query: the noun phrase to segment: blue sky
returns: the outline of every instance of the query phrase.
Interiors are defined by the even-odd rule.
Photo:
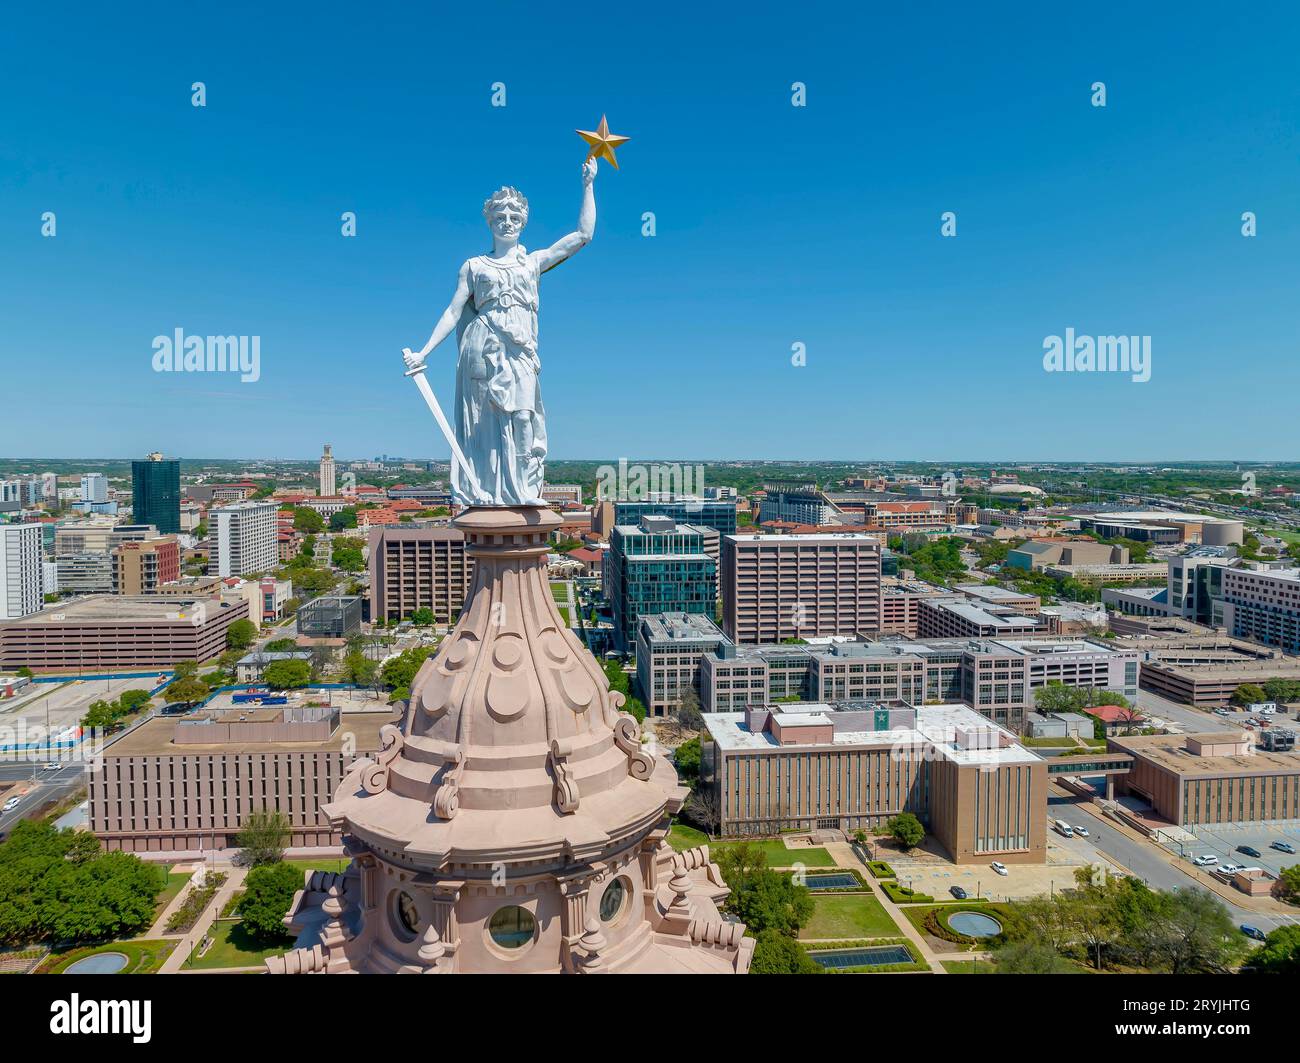
[[[450,295],[459,262],[489,247],[480,204],[499,184],[516,184],[530,197],[529,248],[551,242],[575,226],[584,146],[574,132],[608,115],[613,130],[634,138],[598,176],[596,242],[542,282],[541,355],[553,458],[1296,459],[1300,430],[1294,407],[1300,311],[1300,77],[1294,64],[1300,18],[1284,6],[1094,5],[828,5],[751,4],[744,19],[692,5],[603,5],[560,15],[535,4],[157,7],[50,6],[7,14],[0,41],[0,375],[0,455],[311,457],[329,440],[340,457],[447,454],[399,359],[401,346],[422,344]],[[261,336],[261,380],[152,372],[152,338],[175,330]],[[1065,332],[1152,336],[1152,379],[1043,372],[1043,338]],[[436,390],[449,408],[455,351],[449,342],[431,356]],[[940,238],[940,214],[956,211],[958,236]],[[1240,215],[1256,212],[1259,236],[1242,238]],[[340,236],[342,212],[356,211],[358,236]],[[790,106],[792,82],[807,83],[807,107]],[[1090,106],[1092,82],[1106,82],[1107,107]],[[41,237],[42,212],[56,212],[57,237]],[[206,83],[207,107],[190,106],[192,82]],[[641,236],[642,212],[656,213],[657,236]],[[791,366],[791,344],[806,344],[807,366]],[[490,105],[496,81],[506,83],[507,107]]]

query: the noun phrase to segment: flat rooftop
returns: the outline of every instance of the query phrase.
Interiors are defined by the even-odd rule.
[[[1018,615],[997,615],[973,603],[954,599],[924,602],[928,607],[941,608],[975,624],[997,628],[1022,628],[1026,626],[1038,626],[1035,618]]]
[[[759,542],[776,545],[806,543],[827,543],[849,541],[879,544],[875,536],[855,532],[831,533],[793,534],[772,535],[768,534],[740,533],[727,535],[726,538],[738,542]]]
[[[205,595],[169,595],[97,595],[48,606],[39,612],[20,619],[4,622],[4,626],[55,626],[65,624],[131,624],[152,623],[157,624],[194,623],[201,610],[212,616],[224,605],[220,599]]]
[[[991,602],[1022,602],[1028,599],[1037,600],[1037,596],[1012,590],[996,584],[959,584],[954,589],[968,596]]]
[[[703,614],[691,614],[680,612],[669,612],[640,618],[639,627],[651,643],[672,643],[697,641],[730,642],[709,616]]]
[[[751,733],[745,723],[747,713],[705,713],[704,718],[712,739],[724,752],[765,751],[804,751],[842,747],[933,748],[947,759],[960,764],[1006,765],[1038,762],[1041,758],[1018,743],[1013,735],[965,705],[947,704],[916,707],[916,726],[874,731],[837,731],[830,742],[782,745],[768,732]],[[784,726],[804,724],[834,724],[837,708],[833,704],[802,703],[767,707]],[[955,736],[958,730],[969,732],[991,732],[1012,738],[1011,744],[995,748],[958,749]]]
[[[1255,746],[1248,754],[1202,756],[1189,752],[1185,747],[1189,738],[1208,743],[1222,742],[1236,732],[1213,732],[1204,734],[1133,736],[1112,737],[1110,741],[1116,747],[1180,775],[1196,776],[1217,775],[1300,773],[1300,753],[1267,751]]]
[[[348,735],[355,736],[355,749],[359,751],[380,749],[379,732],[383,724],[399,722],[400,714],[386,711],[348,713],[338,728],[324,741],[201,743],[176,744],[172,739],[178,722],[185,719],[210,718],[217,722],[233,722],[243,716],[246,722],[278,723],[282,710],[274,708],[252,709],[203,714],[198,717],[154,717],[105,748],[104,757],[148,755],[207,755],[217,753],[246,753],[307,752],[342,750]]]

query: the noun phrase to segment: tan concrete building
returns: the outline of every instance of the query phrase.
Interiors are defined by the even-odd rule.
[[[134,852],[187,852],[233,848],[239,830],[253,811],[281,811],[291,823],[290,847],[338,846],[341,836],[321,813],[356,757],[375,754],[380,748],[380,727],[395,722],[395,714],[383,712],[340,714],[337,708],[235,710],[180,719],[155,717],[104,749],[102,769],[89,775],[89,827],[107,849]]]
[[[1271,752],[1255,746],[1253,736],[1242,731],[1195,734],[1109,737],[1108,751],[1131,754],[1135,760],[1128,774],[1116,778],[1117,791],[1136,795],[1149,803],[1160,816],[1180,826],[1257,822],[1300,818],[1300,755],[1294,752]]]
[[[152,539],[123,542],[112,550],[113,593],[123,595],[135,595],[155,593],[164,584],[178,580],[181,574],[180,547],[177,539],[172,535]]]
[[[918,637],[922,639],[941,638],[1008,638],[1046,634],[1049,627],[1034,617],[1022,615],[1009,608],[991,605],[986,607],[969,600],[955,596],[947,598],[938,597],[923,599],[918,603]]]
[[[722,547],[721,592],[724,605],[723,631],[739,644],[777,643],[786,638],[877,633],[881,625],[881,568],[879,543],[872,537],[851,532],[810,535],[775,535],[740,534],[724,536]]]
[[[1044,862],[1046,855],[1047,764],[1013,737],[964,705],[938,705],[913,709],[867,708],[808,703],[705,716],[710,748],[708,785],[712,785],[720,812],[720,833],[725,836],[772,835],[787,829],[833,829],[848,831],[879,825],[901,812],[910,811],[923,821],[956,861]]]
[[[1126,641],[1143,654],[1140,675],[1140,687],[1176,701],[1208,708],[1226,707],[1237,687],[1246,683],[1260,685],[1272,678],[1300,679],[1300,659],[1257,644],[1221,636],[1200,638],[1135,638]]]
[[[95,672],[142,666],[166,666],[182,661],[205,661],[214,659],[226,650],[226,630],[234,621],[248,618],[248,603],[241,598],[108,595],[53,605],[25,618],[0,624],[0,668],[28,667],[36,672]]]
[[[372,620],[396,621],[410,617],[415,610],[425,608],[432,610],[436,623],[450,623],[463,607],[472,574],[472,561],[466,556],[463,532],[451,527],[388,527],[371,529],[369,538],[370,616]]]

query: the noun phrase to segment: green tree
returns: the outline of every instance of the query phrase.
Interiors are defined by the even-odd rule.
[[[323,532],[326,527],[325,521],[319,513],[310,507],[300,506],[295,508],[293,526],[296,531],[312,534]]]
[[[794,938],[773,929],[767,929],[757,934],[755,947],[749,973],[758,975],[773,974],[821,974],[825,971]]]
[[[366,686],[372,683],[378,671],[378,663],[366,656],[362,649],[355,649],[350,651],[344,656],[343,671],[349,682],[357,686]]]
[[[684,729],[698,731],[703,730],[705,723],[702,711],[702,706],[698,695],[692,686],[687,686],[682,693],[677,706],[675,714],[677,721]]]
[[[1247,947],[1223,902],[1204,889],[1185,889],[1175,892],[1162,892],[1154,954],[1157,967],[1171,974],[1224,973],[1234,964]]]
[[[1244,683],[1238,685],[1231,696],[1232,703],[1241,706],[1259,703],[1267,700],[1264,689],[1259,685],[1251,683]]]
[[[366,566],[362,550],[354,541],[340,538],[333,541],[331,549],[331,560],[333,565],[345,571],[355,573],[364,571]]]
[[[354,506],[345,508],[330,516],[329,524],[330,530],[335,532],[358,527],[357,510]]]
[[[275,690],[295,689],[307,686],[311,680],[312,667],[306,660],[293,658],[272,661],[266,665],[263,671],[263,679],[268,687]]]
[[[390,689],[390,700],[404,700],[410,696],[410,686],[423,663],[435,650],[431,647],[417,647],[404,651],[383,664],[380,675],[384,685]]]
[[[121,720],[122,714],[119,703],[109,702],[101,699],[94,701],[88,706],[86,714],[82,717],[81,726],[86,729],[103,733],[111,733],[121,728]]]
[[[191,704],[201,701],[208,696],[210,692],[208,684],[196,675],[182,677],[175,680],[166,688],[165,695],[174,702]]]
[[[994,950],[995,972],[999,974],[1054,974],[1073,973],[1074,967],[1046,942],[1029,940],[1010,941]]]
[[[1294,865],[1280,870],[1276,889],[1278,898],[1290,904],[1300,904],[1300,865]]]
[[[684,779],[692,783],[698,778],[701,766],[701,740],[699,736],[695,736],[677,747],[674,753],[674,761],[679,775]]]
[[[245,819],[236,837],[237,861],[241,866],[256,867],[281,861],[290,838],[290,823],[283,812],[271,810],[260,810],[252,813]]]
[[[925,836],[925,830],[917,817],[909,812],[903,812],[891,818],[887,823],[886,828],[892,837],[906,850],[914,848],[921,843]]]
[[[433,625],[435,618],[432,609],[427,607],[421,607],[414,610],[410,617],[412,623],[417,626],[429,626]]]
[[[247,651],[257,637],[257,628],[249,619],[239,619],[231,623],[226,629],[226,645],[229,650]]]
[[[628,697],[621,710],[630,714],[636,719],[639,724],[644,722],[647,714],[647,711],[644,705],[638,698],[632,697]]]
[[[295,589],[308,599],[329,593],[337,585],[338,577],[327,569],[312,567],[304,567],[293,571],[292,578]]]
[[[275,862],[254,867],[245,880],[245,892],[240,902],[239,909],[243,928],[251,938],[264,942],[276,941],[288,937],[288,932],[283,923],[296,891],[304,888],[305,876],[303,870],[285,862]]]
[[[796,883],[791,875],[764,868],[754,870],[742,879],[739,888],[733,886],[733,892],[728,901],[728,907],[755,935],[765,930],[775,930],[792,936],[811,918],[814,908],[811,892],[807,887]]]
[[[264,648],[266,652],[291,652],[297,649],[296,641],[290,637],[286,637],[269,641]]]
[[[152,922],[157,896],[165,883],[165,872],[157,865],[147,864],[132,854],[100,851],[98,840],[88,832],[56,829],[50,822],[23,821],[15,825],[8,839],[0,846],[0,944],[17,946],[42,941],[69,943],[96,941],[137,934]]]
[[[136,711],[151,700],[151,694],[146,690],[135,688],[123,691],[118,700],[125,714],[130,714]]]
[[[1275,678],[1264,681],[1263,688],[1267,700],[1285,703],[1300,699],[1300,681],[1291,680],[1282,678]],[[1300,543],[1296,543],[1292,546],[1300,548]]]
[[[1058,681],[1052,681],[1035,691],[1035,707],[1041,713],[1077,712],[1084,706],[1082,692],[1076,688],[1069,687]]]
[[[1249,963],[1260,973],[1273,974],[1300,975],[1300,926],[1288,925],[1271,931],[1262,946],[1250,956]]]

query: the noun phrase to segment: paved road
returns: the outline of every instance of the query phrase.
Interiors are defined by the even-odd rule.
[[[0,834],[9,831],[26,815],[48,802],[60,799],[81,783],[84,775],[84,765],[74,764],[59,770],[47,772],[37,769],[37,786],[19,799],[19,804],[9,812],[0,816]],[[18,764],[9,763],[0,766],[0,778],[9,781],[26,780],[32,778],[31,765],[26,763]]]
[[[1139,690],[1138,704],[1145,714],[1163,719],[1178,725],[1185,733],[1192,733],[1223,730],[1240,729],[1246,716],[1242,714],[1237,720],[1216,716],[1211,712],[1172,701],[1147,690]]]
[[[1106,821],[1084,810],[1085,802],[1080,798],[1067,797],[1051,793],[1048,802],[1048,823],[1059,817],[1071,823],[1083,822],[1092,836],[1085,840],[1102,853],[1140,878],[1150,887],[1170,890],[1194,885],[1194,881],[1188,874],[1168,862],[1155,844],[1147,841],[1136,841]],[[1267,932],[1280,926],[1290,924],[1300,925],[1300,915],[1272,915],[1245,909],[1225,900],[1235,922],[1255,925]]]

